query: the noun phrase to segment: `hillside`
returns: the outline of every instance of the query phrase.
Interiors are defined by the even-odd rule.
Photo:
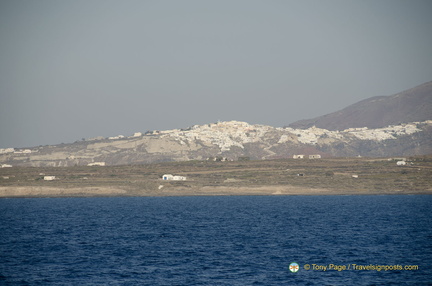
[[[325,129],[332,130],[344,130],[348,128],[359,128],[363,127],[374,128],[380,128],[392,125],[397,125],[401,123],[418,122],[432,119],[432,81],[394,95],[388,96],[380,96],[372,97],[349,106],[339,111],[311,119],[297,121],[289,125],[288,127],[304,129],[314,126]]]
[[[252,125],[245,122],[234,121],[213,123],[204,125],[196,125],[187,129],[179,129],[150,132],[144,135],[140,134],[128,137],[114,137],[83,141],[53,146],[42,146],[24,150],[6,149],[0,150],[0,163],[14,166],[55,167],[78,166],[91,164],[100,165],[113,165],[144,164],[157,162],[217,159],[225,158],[231,161],[241,160],[244,156],[253,159],[268,159],[291,158],[295,155],[314,155],[318,154],[323,157],[342,156],[350,157],[359,156],[401,156],[432,154],[432,120],[421,122],[415,122],[374,129],[364,128],[352,128],[341,131],[334,131],[313,127],[307,129],[279,128],[263,125]]]

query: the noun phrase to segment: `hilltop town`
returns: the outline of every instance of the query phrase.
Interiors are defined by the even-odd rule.
[[[415,122],[373,129],[365,128],[351,128],[341,131],[332,131],[320,128],[314,126],[306,129],[296,129],[289,127],[274,127],[237,121],[220,122],[202,125],[196,125],[189,128],[147,132],[144,134],[137,132],[131,136],[114,136],[107,138],[96,138],[73,143],[22,149],[9,148],[0,150],[0,163],[6,166],[54,166],[58,167],[92,165],[97,166],[135,164],[143,164],[170,161],[204,160],[211,158],[220,157],[235,161],[240,158],[263,159],[292,158],[297,155],[319,155],[320,157],[391,156],[421,155],[430,153],[430,143],[432,120],[421,122]]]

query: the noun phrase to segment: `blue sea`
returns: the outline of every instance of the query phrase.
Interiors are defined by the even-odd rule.
[[[0,199],[0,285],[432,285],[432,196],[244,196],[65,198]]]

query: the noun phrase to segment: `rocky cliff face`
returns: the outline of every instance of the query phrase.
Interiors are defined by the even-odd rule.
[[[0,156],[0,163],[16,166],[63,166],[86,165],[97,162],[103,162],[107,165],[138,164],[168,161],[201,160],[218,157],[226,158],[230,160],[238,160],[241,156],[256,159],[292,158],[295,154],[330,156],[403,156],[428,154],[432,153],[432,120],[387,126],[383,128],[370,129],[366,127],[360,128],[351,128],[340,131],[335,131],[319,128],[314,126],[306,129],[296,129],[291,127],[279,128],[262,125],[252,125],[245,122],[233,121],[194,126],[187,129],[178,130],[156,131],[145,134],[127,138],[117,137],[78,142],[53,146],[47,146],[28,149],[24,152],[17,150],[5,150]]]

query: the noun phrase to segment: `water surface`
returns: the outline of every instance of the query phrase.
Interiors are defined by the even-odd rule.
[[[240,285],[426,285],[432,281],[432,263],[431,196],[222,196],[214,197],[58,198],[0,199],[0,284],[11,285]],[[304,265],[417,265],[419,270],[365,271],[330,271],[304,270]],[[300,269],[296,274],[288,270],[291,262],[298,262]]]

